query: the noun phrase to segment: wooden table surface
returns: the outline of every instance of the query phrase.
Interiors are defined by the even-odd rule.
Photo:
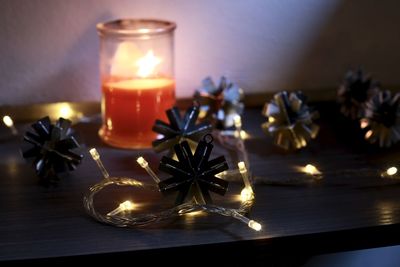
[[[145,257],[150,261],[162,256],[171,259],[182,253],[186,255],[209,253],[234,261],[242,260],[249,255],[255,258],[268,255],[281,255],[286,258],[288,250],[292,255],[304,253],[312,254],[373,247],[400,244],[400,181],[380,178],[379,173],[386,168],[400,163],[399,147],[381,150],[364,143],[360,134],[352,132],[353,126],[338,115],[334,104],[324,103],[319,106],[321,113],[321,129],[319,137],[306,149],[295,152],[284,152],[272,144],[271,139],[262,133],[260,126],[264,119],[260,113],[260,109],[247,109],[244,118],[244,128],[251,136],[245,143],[249,152],[252,171],[256,178],[256,202],[250,216],[264,225],[262,232],[256,232],[236,220],[215,215],[183,216],[165,223],[147,228],[133,229],[116,228],[98,223],[85,214],[82,203],[83,195],[89,187],[100,180],[100,172],[86,151],[83,162],[78,169],[62,179],[57,188],[46,188],[38,186],[33,170],[22,158],[19,150],[21,137],[13,138],[7,136],[7,129],[1,129],[0,196],[0,261],[55,259],[72,259],[76,256],[100,259],[125,256],[136,260]],[[97,135],[98,123],[81,123],[75,125],[86,148],[97,147],[108,170],[114,176],[128,176],[151,182],[135,162],[137,155],[144,155],[156,170],[159,156],[150,151],[119,150],[102,145]],[[125,199],[134,195],[140,200],[151,200],[155,203],[151,209],[156,209],[161,197],[152,193],[143,193],[113,188],[98,199],[98,208],[106,211],[114,208]],[[309,163],[316,165],[323,173],[323,180],[316,182],[310,180],[295,168]],[[233,183],[233,192],[225,198],[215,200],[227,205],[235,205],[233,198],[239,185]],[[26,130],[27,125],[18,125],[21,131]]]

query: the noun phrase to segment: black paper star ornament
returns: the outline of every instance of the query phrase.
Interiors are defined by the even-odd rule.
[[[185,202],[194,200],[199,203],[203,204],[212,202],[209,191],[222,195],[226,193],[228,185],[227,181],[216,177],[215,175],[228,169],[228,165],[224,156],[218,157],[212,160],[209,160],[213,147],[212,140],[212,136],[208,134],[199,142],[194,154],[193,154],[187,141],[175,145],[174,148],[178,161],[168,157],[163,156],[158,169],[165,172],[173,176],[158,184],[161,192],[166,193],[179,191],[176,201],[177,205]]]
[[[400,141],[400,92],[392,96],[391,91],[381,91],[369,100],[366,105],[365,117],[359,121],[362,129],[366,130],[365,139],[371,143],[378,143],[380,147],[389,147]]]
[[[205,78],[202,82],[202,87],[195,92],[194,97],[194,101],[200,104],[200,120],[209,120],[214,124],[216,128],[221,130],[234,129],[234,118],[243,114],[244,106],[242,102],[244,95],[243,90],[236,84],[227,80],[223,75],[217,87],[210,77]]]
[[[202,137],[212,131],[212,125],[208,122],[196,123],[199,113],[199,107],[193,106],[188,108],[184,116],[181,116],[178,108],[174,107],[166,111],[169,122],[169,124],[157,119],[153,127],[153,131],[158,133],[164,136],[160,139],[154,140],[152,144],[155,151],[158,152],[164,151],[170,149],[171,151],[175,144],[177,144],[183,140],[187,140],[191,142],[196,144]]]
[[[26,131],[24,138],[24,144],[27,148],[23,149],[23,157],[27,159],[33,159],[33,166],[41,183],[46,185],[53,184],[59,180],[58,174],[61,173],[74,170],[81,161],[84,155],[72,151],[80,147],[78,142],[74,136],[71,127],[71,121],[60,117],[54,125],[51,122],[49,117],[45,117],[32,124],[34,132]]]
[[[289,95],[285,90],[274,95],[273,99],[265,104],[262,114],[269,120],[261,125],[264,132],[273,136],[275,144],[287,150],[292,148],[297,149],[305,147],[310,140],[315,138],[319,131],[319,126],[314,123],[314,119],[318,117],[318,113],[311,110],[306,103],[305,96],[300,92],[291,92]]]
[[[360,68],[356,71],[349,70],[346,75],[344,80],[337,92],[337,99],[340,106],[340,110],[343,115],[352,119],[361,119],[364,115],[366,103],[379,91],[379,82],[372,80],[369,74],[365,74]]]

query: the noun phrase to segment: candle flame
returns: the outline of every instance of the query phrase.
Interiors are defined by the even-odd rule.
[[[155,67],[161,63],[161,59],[154,56],[154,54],[152,50],[151,50],[147,52],[147,53],[144,57],[140,58],[137,62],[137,66],[139,67],[137,73],[138,76],[144,78],[148,77],[153,74],[154,74]]]

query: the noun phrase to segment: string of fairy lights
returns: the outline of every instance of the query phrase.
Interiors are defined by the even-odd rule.
[[[111,185],[124,186],[132,186],[137,188],[154,190],[161,180],[151,167],[145,158],[140,155],[136,160],[137,164],[151,177],[155,184],[146,184],[132,178],[110,176],[104,165],[98,152],[95,148],[91,148],[89,152],[102,174],[102,180],[90,188],[84,198],[84,206],[88,213],[98,221],[120,227],[130,227],[145,226],[175,217],[200,212],[212,213],[230,217],[242,222],[255,231],[259,231],[263,228],[260,223],[245,216],[253,205],[255,197],[254,188],[254,182],[251,176],[249,159],[245,146],[244,139],[248,138],[248,134],[242,129],[241,116],[236,116],[234,120],[235,128],[233,135],[236,140],[236,149],[241,155],[242,161],[237,162],[237,169],[221,172],[217,176],[224,179],[229,179],[229,175],[239,174],[243,183],[243,187],[240,193],[240,205],[237,209],[223,207],[212,204],[199,203],[195,201],[190,201],[162,211],[154,213],[139,213],[135,212],[140,203],[135,203],[129,200],[125,200],[114,209],[102,215],[95,207],[94,202],[96,194],[105,188]],[[319,180],[323,178],[323,173],[314,165],[308,164],[298,170],[307,174],[315,180]],[[398,179],[398,169],[394,165],[379,173],[382,178]],[[12,135],[18,135],[18,131],[11,116],[5,115],[3,118],[4,125],[9,128]],[[223,139],[218,140],[223,144]]]
[[[102,173],[103,179],[99,183],[91,187],[84,198],[84,206],[87,211],[92,217],[101,222],[120,227],[132,227],[145,226],[187,214],[192,215],[198,212],[204,212],[217,214],[234,218],[242,222],[255,231],[259,231],[263,228],[260,223],[245,216],[250,210],[254,203],[255,196],[253,187],[254,187],[247,164],[243,160],[237,163],[238,170],[235,172],[240,174],[244,186],[240,194],[240,206],[237,208],[228,208],[194,200],[183,203],[169,209],[154,213],[144,213],[138,214],[134,212],[138,204],[128,200],[123,201],[113,210],[104,215],[98,212],[94,206],[94,199],[95,195],[106,187],[111,185],[128,186],[145,189],[157,188],[161,180],[151,167],[148,162],[143,156],[139,156],[136,160],[137,164],[147,172],[154,182],[154,184],[146,184],[131,178],[112,177],[106,169],[96,148],[92,148],[88,151]],[[243,139],[240,134],[241,130],[241,117],[235,119],[236,123],[238,127],[234,135],[236,139],[239,153],[242,153],[242,158],[248,160],[247,152],[244,146]],[[218,178],[226,178],[232,174],[225,171],[218,174]]]
[[[235,137],[240,137],[241,142],[249,137],[248,133],[242,129],[241,118],[239,117],[235,117],[235,125],[237,130],[235,132]],[[317,167],[311,164],[306,164],[304,167],[300,168],[300,171],[315,177],[321,177],[322,175],[321,171],[319,171]],[[19,133],[17,129],[14,124],[14,122],[10,115],[5,115],[2,119],[3,123],[6,127],[10,129],[10,133],[13,135],[18,135]],[[385,170],[381,172],[380,176],[383,178],[396,178],[398,173],[398,168],[395,166],[390,166]],[[64,114],[64,117],[68,117],[75,112],[69,107],[67,109],[64,105],[60,110],[60,114]],[[149,175],[154,179],[156,177],[154,173]],[[141,163],[141,159],[138,159],[138,163],[143,167]],[[249,166],[248,159],[244,160]],[[148,164],[146,169],[149,169]],[[242,153],[246,156],[248,154]],[[103,165],[103,170],[105,170],[104,167]],[[240,148],[244,146],[239,146]]]
[[[128,200],[121,203],[113,210],[104,215],[100,214],[94,207],[94,198],[97,193],[106,187],[111,185],[126,186],[131,186],[139,188],[154,188],[161,180],[149,165],[149,164],[142,156],[138,157],[136,161],[147,173],[154,181],[155,185],[146,184],[131,178],[123,178],[111,177],[105,168],[96,149],[92,147],[89,151],[93,159],[97,164],[103,176],[103,180],[90,188],[88,193],[84,198],[84,206],[90,215],[98,221],[120,227],[130,227],[145,226],[187,214],[193,214],[200,211],[204,212],[213,213],[234,218],[242,222],[255,231],[259,231],[263,228],[260,223],[245,216],[254,203],[254,197],[253,185],[249,177],[249,173],[244,162],[238,162],[238,168],[244,183],[244,187],[241,192],[241,202],[240,207],[236,209],[207,204],[201,204],[194,202],[187,202],[172,208],[155,213],[144,213],[139,215],[135,213],[131,213],[138,204]]]

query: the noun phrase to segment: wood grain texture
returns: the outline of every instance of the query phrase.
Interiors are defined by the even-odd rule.
[[[400,244],[400,181],[384,180],[379,177],[380,171],[399,162],[399,146],[383,150],[365,144],[359,133],[348,131],[355,126],[338,116],[335,104],[323,103],[318,106],[321,112],[321,131],[319,137],[306,149],[291,153],[285,152],[274,146],[269,138],[262,133],[260,124],[263,120],[259,109],[246,109],[244,127],[251,137],[246,143],[250,156],[251,168],[256,178],[256,203],[250,216],[263,224],[263,231],[257,233],[235,220],[214,215],[195,217],[181,217],[153,227],[136,229],[121,229],[97,223],[86,215],[82,205],[82,198],[87,189],[100,180],[100,172],[87,153],[82,165],[74,172],[64,178],[56,188],[45,188],[38,186],[32,168],[24,162],[19,152],[20,138],[6,138],[6,129],[1,128],[0,199],[0,261],[47,259],[68,261],[77,256],[99,259],[117,257],[137,258],[146,257],[151,261],[161,257],[176,257],[181,253],[188,255],[220,251],[232,255],[231,261],[243,261],[246,254],[256,258],[273,256],[285,258],[289,250],[293,256],[396,244]],[[97,136],[98,123],[83,123],[75,125],[86,148],[97,147],[108,170],[114,176],[130,176],[150,182],[150,178],[134,163],[137,155],[144,155],[155,169],[160,157],[149,150],[138,151],[113,149],[102,144]],[[126,189],[121,190],[109,189],[98,201],[99,209],[106,211],[114,208],[127,197],[134,197],[141,201],[154,202],[161,201],[160,196],[155,192],[141,193]],[[308,163],[313,163],[324,173],[324,179],[319,182],[305,181],[305,175],[298,172],[295,166],[303,166]],[[234,183],[230,193],[224,200],[216,197],[216,201],[229,205],[236,205],[233,199],[241,186]],[[17,125],[22,132],[28,125]],[[174,202],[165,200],[162,205],[168,205]]]

